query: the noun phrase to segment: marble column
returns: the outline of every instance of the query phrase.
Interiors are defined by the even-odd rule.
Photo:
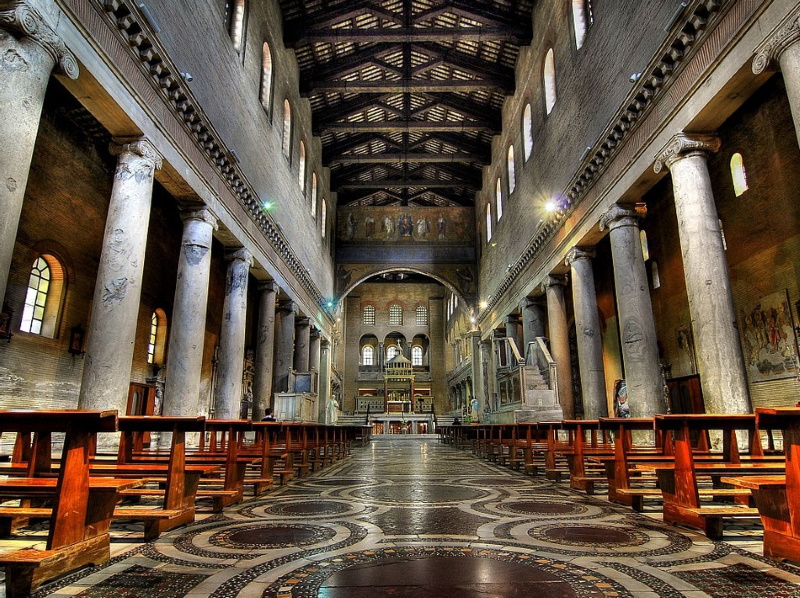
[[[165,389],[162,414],[172,416],[184,416],[195,415],[201,412],[200,393],[203,353],[206,328],[206,317],[213,233],[217,228],[217,217],[207,209],[182,210],[183,232],[170,330],[168,352],[168,373]]]
[[[574,247],[567,254],[566,263],[571,269],[571,275],[575,321],[577,336],[578,362],[583,398],[584,419],[595,419],[608,416],[608,406],[603,358],[602,336],[598,310],[592,260],[596,257],[594,250]]]
[[[321,338],[319,329],[312,326],[310,333],[309,350],[309,371],[314,371],[319,372],[320,364],[320,348]]]
[[[497,391],[496,376],[495,371],[493,349],[493,343],[491,337],[481,341],[480,345],[481,349],[480,354],[481,365],[483,373],[484,385],[484,389],[486,396],[486,401],[489,406],[489,411],[495,411],[500,399],[496,397]]]
[[[0,1],[0,85],[0,207],[0,304],[4,298],[17,235],[17,230],[27,184],[45,93],[53,69],[75,80],[80,72],[76,59],[35,8],[22,1]]]
[[[224,419],[237,419],[240,415],[243,392],[243,381],[247,304],[247,295],[249,270],[253,263],[253,256],[245,247],[227,254],[226,258],[229,262],[226,280],[218,365],[215,393],[215,418]]]
[[[649,417],[666,411],[663,391],[656,331],[651,301],[647,274],[641,246],[639,220],[647,213],[644,203],[629,207],[614,205],[600,217],[600,230],[609,229],[609,237],[612,253],[623,362],[631,415],[635,417]]]
[[[311,328],[310,320],[307,316],[302,318],[296,318],[295,323],[294,365],[294,369],[299,372],[309,372],[309,359],[310,337]]]
[[[281,302],[279,307],[275,338],[275,343],[273,393],[286,393],[289,389],[289,376],[292,369],[294,360],[295,322],[297,307],[293,301]]]
[[[744,361],[737,328],[736,317],[722,236],[707,165],[706,153],[719,150],[720,140],[712,136],[680,133],[674,137],[657,156],[654,169],[657,174],[666,166],[671,172],[681,251],[699,371],[707,413],[746,413],[752,410],[748,390]]]
[[[778,64],[783,75],[798,142],[800,142],[800,42],[800,7],[793,9],[787,17],[776,29],[771,32],[757,49],[752,65],[752,72],[757,75],[762,73],[774,63]]]
[[[276,300],[278,287],[274,280],[260,283],[258,288],[260,292],[259,299],[258,331],[256,344],[255,367],[253,394],[253,419],[261,419],[264,415],[265,410],[272,405],[272,397],[275,326]]]
[[[333,399],[330,392],[331,382],[331,345],[329,341],[318,336],[319,340],[319,377],[318,400],[318,421],[322,423],[331,424],[336,423],[331,420],[334,409],[329,408],[329,404]]]
[[[507,337],[513,340],[522,358],[525,358],[525,348],[522,344],[521,324],[519,315],[512,314],[507,316],[506,317],[505,328]]]
[[[572,371],[569,344],[569,331],[564,288],[567,282],[565,276],[549,276],[544,284],[547,300],[547,307],[551,354],[556,364],[558,397],[565,419],[574,418],[574,396],[572,382]]]
[[[81,387],[78,405],[80,409],[115,409],[125,413],[139,312],[142,279],[155,171],[162,166],[162,158],[152,144],[144,138],[127,140],[117,139],[110,147],[111,153],[117,156],[117,160],[95,287]]]
[[[545,307],[541,301],[526,297],[520,304],[520,310],[522,315],[523,331],[523,343],[526,353],[528,347],[531,343],[535,342],[537,338],[545,336]]]
[[[474,330],[468,333],[470,342],[472,355],[471,368],[472,396],[478,399],[479,409],[478,407],[479,420],[483,421],[484,415],[484,411],[487,401],[481,355],[481,346],[480,331]]]

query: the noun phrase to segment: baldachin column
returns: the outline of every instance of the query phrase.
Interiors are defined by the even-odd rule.
[[[183,233],[177,273],[177,278],[168,347],[168,370],[162,411],[163,415],[176,416],[196,415],[201,412],[200,392],[203,352],[206,328],[206,318],[213,233],[217,228],[217,219],[211,210],[207,209],[182,210]]]
[[[583,394],[584,419],[595,419],[608,415],[601,331],[598,310],[592,260],[595,256],[594,250],[573,247],[567,254],[566,263],[571,269],[571,274],[580,377]]]
[[[574,397],[572,381],[572,372],[569,345],[569,333],[564,288],[567,282],[565,276],[549,276],[544,285],[547,298],[547,306],[551,354],[556,364],[558,392],[558,399],[565,419],[574,419]]]
[[[73,79],[78,78],[79,68],[75,57],[37,11],[24,1],[0,1],[0,120],[0,230],[0,304],[5,296],[18,227],[46,89],[53,69]]]
[[[680,133],[674,137],[657,156],[654,169],[657,174],[666,166],[671,171],[674,197],[685,278],[699,371],[707,413],[746,413],[751,411],[743,356],[737,329],[736,317],[722,236],[707,165],[707,153],[719,151],[720,140],[715,136]]]
[[[772,32],[756,50],[756,54],[752,63],[752,72],[757,75],[762,73],[766,70],[775,62],[779,65],[783,77],[795,127],[796,135],[800,144],[800,8],[795,8],[780,25]]]
[[[254,383],[253,388],[254,400],[254,408],[253,419],[258,420],[263,417],[266,409],[272,405],[273,366],[275,339],[275,324],[276,302],[278,287],[274,281],[260,283],[258,327],[256,346]]]
[[[639,221],[647,212],[644,203],[629,207],[614,205],[600,217],[600,230],[609,229],[609,237],[612,253],[624,369],[631,415],[635,417],[648,417],[665,412],[665,407],[656,332],[646,269],[641,245]]]
[[[247,306],[247,294],[249,270],[253,263],[253,256],[245,247],[227,254],[226,258],[229,263],[227,270],[219,353],[218,374],[215,392],[215,419],[236,419],[240,417],[243,383],[244,359]]]
[[[154,178],[155,171],[161,168],[162,158],[153,145],[144,138],[128,139],[116,139],[110,146],[111,153],[117,156],[117,164],[107,216],[103,242],[95,286],[82,381],[78,406],[82,409],[116,409],[124,414],[129,386],[137,325]]]

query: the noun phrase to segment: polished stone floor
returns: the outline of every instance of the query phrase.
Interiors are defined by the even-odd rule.
[[[44,586],[34,597],[55,596],[156,598],[189,597],[339,598],[386,597],[413,598],[612,597],[800,597],[800,568],[760,557],[760,524],[748,524],[726,527],[725,542],[714,542],[695,532],[662,525],[656,512],[640,514],[538,477],[532,477],[476,459],[470,453],[439,444],[434,437],[380,437],[338,464],[169,534],[150,544],[135,541],[141,532],[135,524],[114,528],[113,559],[105,567],[84,570]],[[44,540],[40,529],[0,542],[0,551]]]

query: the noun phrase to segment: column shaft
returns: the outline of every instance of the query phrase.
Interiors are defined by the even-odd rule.
[[[206,317],[213,232],[217,227],[216,217],[207,209],[182,212],[184,224],[168,347],[168,369],[162,413],[171,416],[184,416],[195,415],[201,412],[200,397],[203,352],[206,328]]]
[[[525,349],[522,343],[521,325],[519,316],[515,315],[508,315],[506,318],[506,336],[514,341],[514,343],[520,353],[521,357],[525,358]]]
[[[281,304],[279,308],[275,341],[275,366],[273,384],[273,393],[284,393],[289,391],[289,375],[293,365],[296,306],[294,302],[289,301]]]
[[[663,392],[656,332],[646,270],[639,232],[639,218],[644,215],[645,209],[643,205],[628,210],[621,206],[614,206],[601,217],[601,230],[608,227],[612,254],[624,369],[631,417],[649,417],[666,411]]]
[[[75,80],[78,75],[78,67],[74,57],[36,10],[23,2],[4,2],[0,9],[0,54],[2,61],[0,72],[0,205],[4,207],[0,212],[0,304],[5,296],[18,227],[46,89],[54,67],[58,62],[59,70]]]
[[[571,274],[580,377],[583,394],[583,414],[585,419],[595,419],[608,416],[608,407],[603,359],[602,340],[592,262],[595,252],[574,248],[567,254],[567,263],[571,268]]]
[[[252,264],[252,255],[244,248],[227,255],[229,265],[227,271],[219,354],[218,374],[215,392],[215,417],[221,419],[238,419],[240,415],[242,397],[247,306],[247,294],[249,271]]]
[[[318,401],[318,408],[319,412],[318,421],[330,425],[335,424],[334,415],[336,411],[333,397],[331,397],[330,389],[331,383],[331,345],[328,340],[320,339],[320,351]]]
[[[161,156],[145,138],[111,144],[111,152],[118,156],[95,287],[79,402],[80,409],[116,409],[124,413],[134,350],[154,177],[155,170],[161,167]]]
[[[572,372],[569,345],[569,334],[564,287],[567,280],[562,276],[550,276],[545,285],[546,292],[551,354],[556,364],[558,401],[561,406],[565,419],[574,418],[574,396],[572,382]]]
[[[705,136],[687,136],[682,134],[675,137],[660,154],[656,163],[657,173],[665,163],[671,170],[680,241],[688,299],[702,388],[707,413],[743,413],[751,411],[743,355],[737,331],[736,318],[722,237],[706,160],[705,152],[719,149],[719,139]]]
[[[526,353],[530,344],[536,341],[536,338],[545,336],[545,306],[539,301],[526,298],[520,305],[523,323],[523,343]]]
[[[294,352],[294,369],[299,372],[308,372],[310,363],[310,334],[311,330],[310,325],[310,318],[296,318],[295,327],[296,325]]]
[[[277,286],[274,282],[267,282],[260,285],[258,334],[257,332],[255,363],[256,369],[254,377],[254,419],[261,419],[264,415],[265,410],[272,405],[273,366],[275,339],[275,322]]]

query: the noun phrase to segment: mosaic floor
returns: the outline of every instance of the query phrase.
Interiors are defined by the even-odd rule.
[[[800,567],[772,562],[760,556],[760,526],[756,523],[726,527],[726,542],[713,542],[701,535],[661,524],[656,513],[637,514],[597,497],[585,496],[558,484],[479,461],[466,452],[441,445],[432,437],[383,437],[335,466],[166,535],[151,544],[135,541],[142,531],[133,524],[114,529],[113,560],[104,567],[84,570],[44,586],[33,597],[55,596],[156,598],[199,597],[329,598],[396,597],[435,598],[590,597],[800,597]],[[44,540],[40,529],[12,539],[0,540],[0,551]]]

